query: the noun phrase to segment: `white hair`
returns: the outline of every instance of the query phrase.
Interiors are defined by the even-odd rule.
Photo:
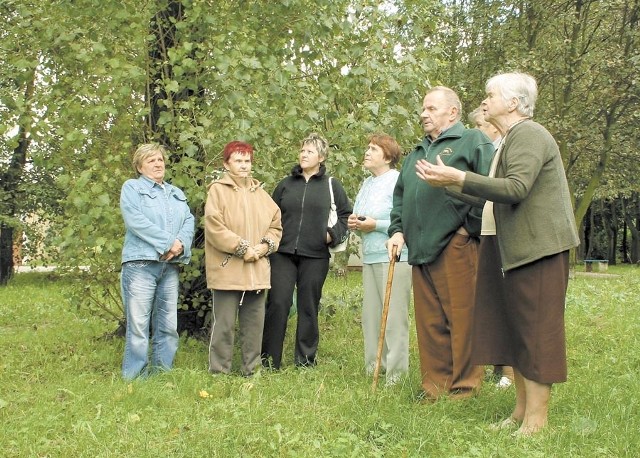
[[[488,80],[485,87],[486,91],[496,90],[500,92],[505,103],[515,98],[517,102],[516,110],[521,114],[532,118],[538,93],[536,80],[530,75],[523,73],[514,72],[512,73],[506,73],[495,75]]]

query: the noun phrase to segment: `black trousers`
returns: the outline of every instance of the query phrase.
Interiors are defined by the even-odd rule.
[[[319,341],[318,314],[322,290],[329,268],[329,258],[315,258],[279,253],[275,253],[270,256],[271,268],[271,288],[268,295],[262,345],[262,360],[270,363],[273,368],[279,369],[282,361],[283,345],[285,337],[289,312],[292,305],[294,290],[297,286],[297,323],[294,358],[294,363],[299,366],[314,365]]]

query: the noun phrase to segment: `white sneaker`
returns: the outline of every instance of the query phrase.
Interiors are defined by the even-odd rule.
[[[392,374],[394,375],[390,375],[386,376],[386,381],[385,386],[389,387],[393,386],[397,384],[401,381],[401,377],[403,377],[399,374]]]
[[[501,388],[508,388],[510,385],[511,387],[512,382],[508,377],[504,376],[502,376],[500,380],[496,383],[496,387]]]

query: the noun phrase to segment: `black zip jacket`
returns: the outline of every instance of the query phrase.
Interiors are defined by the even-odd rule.
[[[319,172],[310,178],[307,182],[302,174],[302,168],[298,165],[294,166],[290,175],[282,180],[277,186],[272,195],[273,199],[281,209],[283,232],[278,252],[288,254],[297,254],[303,256],[315,258],[326,258],[330,256],[326,242],[326,232],[330,233],[332,240],[330,246],[335,246],[348,237],[347,219],[352,212],[352,206],[340,182],[334,177],[332,181],[333,185],[334,197],[338,215],[338,223],[332,228],[327,227],[330,205],[329,176],[325,175],[326,167],[321,163]]]

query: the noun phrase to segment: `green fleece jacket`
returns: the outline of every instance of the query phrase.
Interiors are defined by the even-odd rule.
[[[481,210],[470,205],[445,192],[444,188],[433,187],[417,177],[415,167],[417,160],[426,158],[431,163],[436,163],[436,156],[440,155],[444,163],[464,171],[469,171],[484,175],[488,174],[490,163],[494,154],[494,146],[487,136],[478,130],[465,128],[461,122],[457,122],[434,140],[427,136],[404,161],[401,172],[394,190],[392,211],[390,216],[391,222],[388,232],[390,237],[397,232],[402,232],[409,251],[409,264],[414,265],[430,263],[436,260],[458,229],[462,226],[473,236],[479,236],[481,223]]]
[[[578,245],[579,241],[567,182],[558,146],[549,132],[541,124],[528,120],[515,126],[508,132],[496,170],[495,179],[467,172],[462,190],[463,193],[483,198],[494,202],[494,213],[497,229],[496,234],[501,255],[502,269],[506,271],[529,263],[544,257],[562,252]]]

